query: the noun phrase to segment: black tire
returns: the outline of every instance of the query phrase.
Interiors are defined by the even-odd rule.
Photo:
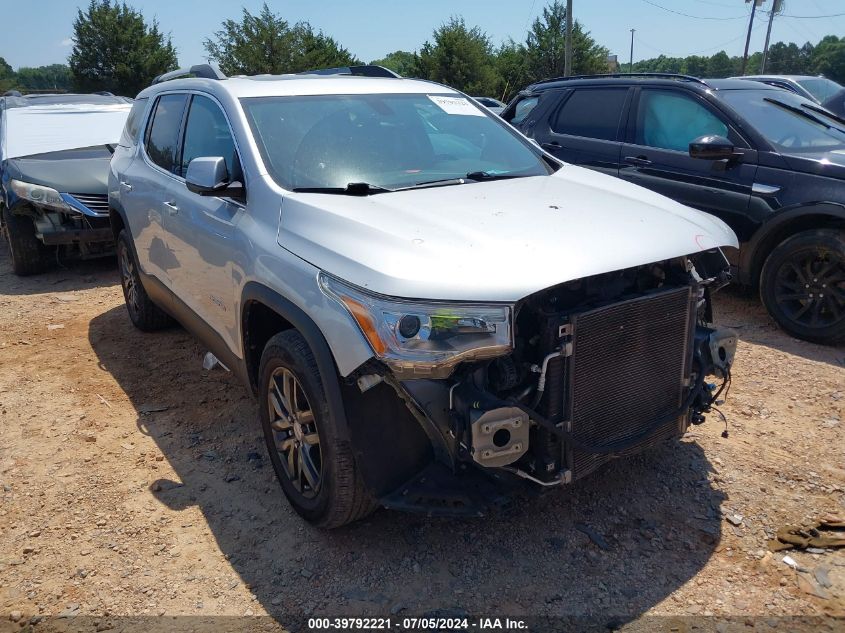
[[[785,331],[798,338],[821,344],[836,344],[845,341],[845,231],[832,229],[818,229],[799,233],[783,241],[770,253],[763,266],[760,283],[761,298],[769,313]]]
[[[330,414],[319,371],[310,347],[300,333],[294,330],[287,330],[272,337],[266,345],[261,358],[259,370],[260,390],[260,417],[270,458],[283,492],[297,513],[310,522],[322,528],[335,528],[360,519],[376,509],[377,504],[365,487],[348,441],[341,440],[337,423]],[[294,377],[293,396],[288,398],[287,408],[294,412],[289,421],[294,419],[303,421],[298,431],[291,422],[288,429],[280,429],[279,425],[285,422],[279,414],[279,404],[286,413],[284,402],[271,400],[271,392],[281,396],[280,375],[282,380],[290,376]],[[297,463],[303,472],[303,451],[307,452],[307,463],[320,466],[318,484],[312,488],[305,476],[297,473]],[[310,445],[313,441],[302,441],[304,437],[313,437],[316,433],[318,445]],[[286,454],[280,447],[286,443],[292,446]]]
[[[2,211],[6,235],[10,250],[13,269],[14,273],[20,276],[29,276],[47,271],[51,266],[55,250],[45,245],[37,238],[34,222],[30,217],[13,213],[4,207]]]
[[[152,332],[172,326],[175,321],[152,301],[144,288],[140,277],[138,264],[127,231],[122,229],[118,237],[116,246],[119,270],[124,297],[130,319],[135,327],[146,332]]]

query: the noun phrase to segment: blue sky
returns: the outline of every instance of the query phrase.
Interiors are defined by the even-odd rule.
[[[270,7],[290,21],[306,20],[333,37],[366,62],[397,49],[416,50],[439,24],[453,15],[462,15],[470,25],[479,25],[497,44],[509,37],[523,41],[527,25],[540,13],[547,0],[427,0],[420,2],[377,0],[269,0]],[[574,0],[574,14],[599,42],[618,55],[621,61],[629,60],[630,28],[637,28],[634,60],[665,54],[675,56],[711,54],[723,48],[730,54],[742,54],[749,7],[744,0]],[[0,39],[0,53],[14,68],[64,62],[71,49],[72,22],[78,6],[87,6],[87,0],[5,0],[4,17],[13,28],[5,28]],[[141,10],[148,19],[156,18],[163,30],[171,34],[183,66],[204,60],[203,40],[219,28],[222,19],[239,17],[242,5],[257,13],[262,0],[129,0],[130,4]],[[776,18],[772,41],[816,42],[825,34],[845,35],[845,16],[821,19]],[[814,16],[845,13],[844,0],[786,0],[786,15]],[[752,40],[752,50],[762,49],[765,36],[765,17],[758,13]],[[678,15],[654,6],[651,2],[686,15]]]

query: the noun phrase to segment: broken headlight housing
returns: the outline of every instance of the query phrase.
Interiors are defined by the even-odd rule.
[[[410,375],[421,377],[440,378],[448,376],[456,364],[462,361],[485,359],[509,353],[512,348],[511,306],[499,304],[471,304],[409,300],[378,295],[347,284],[325,274],[320,274],[320,286],[327,295],[341,303],[354,319],[376,355],[402,377]]]
[[[45,186],[12,179],[9,184],[10,188],[14,193],[18,197],[41,206],[63,211],[72,211],[71,207],[66,203],[59,192],[54,189]]]

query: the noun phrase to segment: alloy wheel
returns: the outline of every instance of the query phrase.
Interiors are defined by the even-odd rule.
[[[128,249],[125,245],[121,245],[120,249],[119,264],[121,279],[125,292],[127,304],[137,313],[139,310],[139,299],[136,281],[134,264],[129,255]]]
[[[815,249],[799,251],[783,263],[778,270],[775,281],[774,298],[786,317],[803,327],[816,328],[829,327],[838,323],[845,318],[845,259],[838,253],[828,250]]]
[[[304,497],[310,499],[316,497],[320,488],[322,477],[322,458],[319,435],[314,414],[300,383],[292,371],[284,367],[279,367],[271,374],[268,392],[268,403],[271,427],[275,447],[286,476],[296,490]]]

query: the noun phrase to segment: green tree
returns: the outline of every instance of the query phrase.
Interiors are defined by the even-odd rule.
[[[812,52],[812,60],[811,64],[814,73],[821,74],[841,84],[845,85],[845,37],[839,38],[834,35],[829,35],[822,39]]]
[[[340,46],[334,39],[314,30],[308,22],[302,22],[291,25],[279,15],[273,13],[265,2],[256,16],[244,8],[240,22],[230,19],[223,22],[220,30],[216,31],[213,39],[205,39],[204,46],[210,57],[218,63],[222,71],[227,74],[278,74],[299,72],[311,69],[361,64],[347,49]]]
[[[524,45],[511,40],[502,44],[496,55],[496,65],[501,84],[497,95],[493,95],[506,102],[510,100],[521,89],[532,82],[527,62],[527,51]]]
[[[736,74],[735,65],[734,61],[729,57],[725,51],[720,51],[709,59],[707,67],[707,76],[713,78],[722,78],[731,76]]]
[[[535,18],[526,40],[526,49],[528,57],[529,74],[535,80],[563,75],[565,59],[566,29],[566,4],[560,0],[554,0],[550,6],[544,7],[542,17]],[[588,31],[585,31],[579,21],[575,20],[573,25],[572,42],[572,74],[594,74],[608,72],[608,49],[597,44]]]
[[[69,63],[75,89],[83,92],[108,91],[123,95],[133,96],[149,84],[155,76],[176,68],[177,62],[176,50],[169,37],[160,32],[156,20],[148,25],[140,12],[123,3],[119,3],[108,0],[91,0],[86,11],[78,10],[74,25],[74,44]]]
[[[473,95],[484,95],[493,94],[501,83],[496,72],[492,45],[488,36],[477,27],[468,28],[461,17],[453,17],[433,32],[433,41],[426,41],[415,58],[414,75],[442,83]]]
[[[14,88],[16,84],[16,75],[13,70],[3,57],[0,57],[0,95],[6,91]]]
[[[806,74],[811,72],[812,56],[808,54],[813,47],[806,47],[800,48],[794,43],[778,42],[770,46],[767,62],[766,72],[772,74]]]
[[[73,78],[69,67],[63,63],[37,67],[20,67],[17,73],[17,83],[21,90],[30,91],[55,91],[64,92],[70,90],[73,85]]]
[[[374,60],[370,64],[382,66],[394,71],[403,76],[411,76],[414,71],[414,53],[405,51],[398,50],[391,53],[380,59]]]

